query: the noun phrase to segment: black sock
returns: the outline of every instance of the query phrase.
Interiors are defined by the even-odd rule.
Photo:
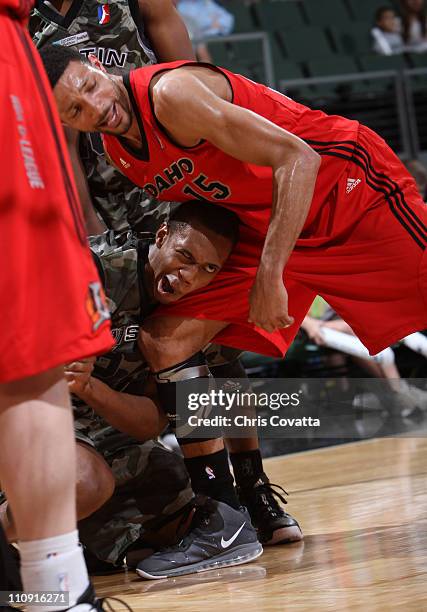
[[[191,480],[192,487],[195,493],[202,493],[214,499],[225,503],[236,509],[240,507],[229,466],[228,461],[228,455],[226,449],[221,450],[212,454],[199,456],[191,458],[185,458],[185,464]]]
[[[236,453],[231,453],[230,458],[232,464],[237,487],[245,488],[246,487],[251,487],[264,475],[263,468],[262,457],[259,449]]]

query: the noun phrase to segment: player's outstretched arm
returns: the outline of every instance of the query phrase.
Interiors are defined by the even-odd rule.
[[[282,282],[283,270],[302,229],[310,207],[318,171],[321,161],[320,156],[301,139],[249,110],[229,103],[230,93],[226,88],[225,78],[201,68],[182,68],[167,73],[160,78],[153,88],[153,98],[156,116],[176,141],[185,146],[192,146],[204,138],[226,153],[242,161],[272,167],[274,188],[271,219],[255,283],[251,295],[250,321],[269,332],[289,325],[294,321],[288,314],[286,291]]]
[[[138,0],[139,11],[144,25],[144,31],[150,41],[159,62],[169,62],[182,59],[195,60],[195,55],[189,37],[187,29],[172,0]]]

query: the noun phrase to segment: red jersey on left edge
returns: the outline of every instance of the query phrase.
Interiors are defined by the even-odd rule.
[[[174,69],[193,62],[178,61],[165,64],[159,64],[134,70],[124,79],[145,142],[141,150],[137,152],[126,145],[126,140],[104,133],[104,147],[112,162],[133,182],[158,199],[182,201],[198,199],[220,204],[234,210],[247,225],[262,233],[266,233],[271,213],[273,180],[271,167],[265,167],[237,160],[206,141],[190,148],[179,146],[170,139],[154,116],[149,91],[149,85],[154,75],[166,69]],[[212,66],[211,68],[224,74],[232,88],[234,104],[255,112],[303,139],[320,152],[336,149],[323,156],[317,180],[315,194],[305,227],[309,226],[320,206],[327,200],[346,168],[356,144],[359,127],[358,122],[312,110],[269,88],[226,70]],[[345,144],[345,154],[337,154],[336,147]]]
[[[0,0],[0,10],[6,10],[12,12],[18,19],[23,20],[28,18],[30,11],[34,4],[34,0]]]

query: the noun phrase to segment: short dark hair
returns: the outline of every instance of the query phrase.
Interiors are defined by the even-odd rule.
[[[86,57],[78,52],[77,50],[57,44],[49,44],[38,50],[39,51],[44,67],[51,85],[53,89],[60,78],[68,66],[70,62],[74,61],[82,63],[89,63]]]
[[[194,222],[203,226],[215,233],[231,241],[233,248],[239,238],[239,218],[236,213],[222,206],[205,201],[194,200],[183,203],[176,208],[169,217],[168,224],[173,231],[178,230],[183,226],[190,224]]]
[[[375,21],[376,23],[380,21],[385,13],[387,12],[391,12],[396,13],[395,9],[393,7],[389,6],[381,6],[380,8],[379,6],[375,13]]]

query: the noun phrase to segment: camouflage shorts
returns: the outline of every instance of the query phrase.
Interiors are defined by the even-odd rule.
[[[110,466],[116,481],[116,488],[112,497],[97,511],[89,517],[79,522],[80,541],[98,559],[114,564],[120,563],[130,546],[142,538],[147,531],[152,531],[169,517],[185,506],[193,496],[188,475],[182,457],[168,450],[156,440],[138,444],[132,443],[111,453],[105,453],[104,457]]]

